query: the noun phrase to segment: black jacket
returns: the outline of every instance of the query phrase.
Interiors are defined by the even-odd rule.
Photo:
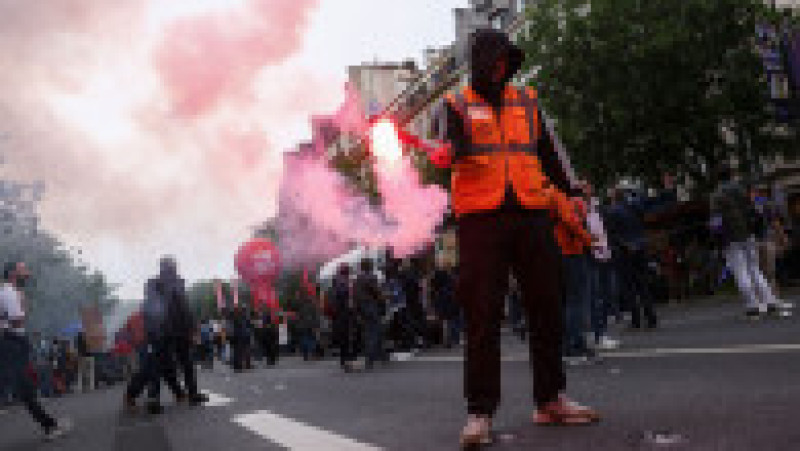
[[[159,276],[153,280],[155,288],[162,298],[165,304],[165,310],[166,316],[164,325],[166,334],[170,336],[186,338],[190,337],[195,328],[195,318],[188,304],[185,287],[185,283],[183,279],[179,277]]]
[[[374,274],[367,274],[363,273],[358,275],[354,283],[353,292],[354,302],[361,316],[369,320],[374,320],[380,317],[383,313],[385,305],[384,298],[378,279]]]

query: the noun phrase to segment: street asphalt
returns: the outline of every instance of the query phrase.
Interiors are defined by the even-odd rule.
[[[504,336],[503,403],[495,421],[497,442],[490,450],[717,450],[800,451],[800,318],[747,321],[741,318],[738,303],[708,302],[662,307],[662,326],[656,331],[627,332],[616,326],[623,348],[606,354],[601,364],[568,368],[569,395],[600,410],[604,419],[599,425],[576,428],[544,428],[531,425],[531,381],[525,345],[511,335]],[[29,417],[18,407],[0,414],[0,451],[58,450],[93,451],[313,450],[332,451],[389,450],[414,451],[458,449],[457,438],[465,417],[462,389],[461,350],[423,352],[409,361],[393,362],[368,373],[343,374],[334,361],[303,362],[293,357],[282,360],[276,368],[233,374],[221,367],[199,373],[201,386],[211,394],[212,404],[201,408],[174,404],[165,392],[166,413],[157,417],[121,413],[122,386],[45,401],[48,409],[73,419],[76,427],[71,435],[52,443],[45,443]]]

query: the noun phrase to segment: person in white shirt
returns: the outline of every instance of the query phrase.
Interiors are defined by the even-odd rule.
[[[615,284],[614,269],[612,259],[612,252],[608,242],[608,238],[601,215],[599,198],[593,197],[593,187],[587,182],[583,182],[582,187],[587,203],[587,222],[588,232],[598,238],[592,247],[590,263],[591,291],[591,327],[597,347],[605,350],[614,349],[620,346],[619,341],[611,338],[607,335],[607,318],[614,308]]]
[[[37,398],[36,389],[32,381],[26,373],[30,358],[31,345],[26,335],[25,324],[25,310],[23,304],[23,293],[21,289],[30,275],[24,262],[12,262],[6,264],[3,269],[3,283],[0,289],[0,386],[10,387],[12,391],[24,405],[35,420],[41,425],[46,439],[50,440],[60,437],[71,429],[71,423],[67,420],[57,421],[45,412]]]

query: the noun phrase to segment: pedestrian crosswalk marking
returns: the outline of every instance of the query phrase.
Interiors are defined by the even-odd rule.
[[[203,405],[210,407],[219,407],[224,406],[230,404],[234,402],[234,400],[223,395],[218,394],[207,390],[203,390],[201,391],[209,397],[209,401]]]
[[[233,418],[233,422],[266,439],[293,451],[378,451],[382,449],[368,444],[361,443],[352,439],[309,425],[286,418],[268,411],[259,411],[254,413],[239,415]]]

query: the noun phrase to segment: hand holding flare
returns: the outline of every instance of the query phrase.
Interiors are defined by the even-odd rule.
[[[402,157],[403,149],[402,144],[409,145],[427,153],[431,163],[440,168],[450,167],[452,155],[452,149],[450,144],[434,140],[426,140],[408,132],[397,125],[389,119],[381,118],[374,122],[369,129],[370,140],[374,153],[382,163],[392,164]]]

